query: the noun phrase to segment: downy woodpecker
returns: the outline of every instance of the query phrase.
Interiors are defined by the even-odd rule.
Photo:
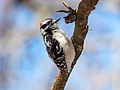
[[[52,60],[61,71],[64,71],[68,73],[71,71],[71,66],[75,56],[75,51],[71,40],[69,39],[68,38],[63,31],[58,28],[58,24],[56,23],[61,19],[59,18],[58,20],[54,20],[50,18],[48,18],[44,20],[40,23],[40,31],[43,37],[44,44],[46,45],[46,49],[48,53],[48,54]]]

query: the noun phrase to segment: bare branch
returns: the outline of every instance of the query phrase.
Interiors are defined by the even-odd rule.
[[[72,65],[73,68],[74,66],[75,65],[83,50],[84,42],[86,36],[88,32],[88,24],[87,26],[88,21],[88,17],[91,12],[91,11],[95,9],[95,5],[97,4],[99,0],[82,0],[79,5],[76,13],[76,19],[74,19],[75,23],[75,27],[74,32],[72,39],[74,46],[76,54],[75,60],[74,61]],[[60,71],[59,74],[58,74],[53,86],[51,90],[64,90],[64,88],[68,79],[70,74],[68,75],[65,74],[65,72]],[[68,16],[65,20],[71,21],[71,18],[73,23],[73,20],[72,15],[74,14],[68,13],[69,18]],[[65,2],[66,7],[70,7],[66,4]]]
[[[63,5],[69,9],[69,5],[64,1],[63,2],[62,1]]]
[[[53,86],[51,89],[52,90],[64,90],[64,88],[68,79],[69,76],[65,74],[67,73],[60,71],[59,70],[59,74],[57,76]]]

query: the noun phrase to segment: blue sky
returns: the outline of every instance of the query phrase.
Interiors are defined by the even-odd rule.
[[[85,41],[84,50],[75,67],[68,81],[67,85],[65,89],[68,90],[93,90],[93,87],[97,88],[97,90],[115,90],[117,81],[116,83],[115,83],[113,78],[117,78],[119,75],[120,68],[119,59],[119,52],[117,44],[119,45],[119,38],[120,38],[119,34],[120,32],[119,28],[120,24],[120,16],[114,13],[108,12],[110,11],[105,11],[104,9],[99,7],[94,10],[89,17],[89,29],[90,29],[88,33]],[[15,53],[19,52],[20,53],[19,58],[18,58],[14,60],[18,63],[16,65],[12,63],[9,63],[13,60],[10,55],[8,63],[8,69],[4,66],[6,64],[3,57],[7,57],[1,55],[0,62],[0,73],[2,73],[2,71],[8,70],[8,76],[5,83],[1,84],[0,82],[0,90],[48,90],[52,84],[55,78],[58,71],[58,70],[54,64],[49,58],[46,52],[41,35],[40,34],[36,34],[36,36],[32,36],[27,38],[20,46],[17,46],[17,49]],[[12,19],[15,26],[21,29],[16,29],[16,31],[19,30],[24,33],[25,32],[29,32],[29,28],[36,23],[35,16],[35,11],[28,8],[22,5],[22,6],[17,7],[13,13]],[[62,18],[59,23],[59,27],[66,32],[66,33],[69,37],[72,35],[74,28],[74,23],[72,24],[67,25],[64,23],[64,19]],[[52,17],[56,19],[65,15],[61,14],[55,13]],[[38,26],[38,30],[34,30],[32,31],[37,32],[39,31],[39,27]],[[15,57],[16,53],[15,55],[13,52],[12,57]]]

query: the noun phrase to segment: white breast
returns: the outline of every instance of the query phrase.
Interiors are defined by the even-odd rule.
[[[63,49],[65,52],[65,59],[67,64],[67,68],[69,72],[71,69],[71,65],[74,59],[75,55],[75,51],[72,43],[71,40],[68,39],[66,35],[65,35],[63,31],[60,30],[58,31],[55,33],[54,32],[53,38],[57,39],[60,43],[60,44],[63,48]]]

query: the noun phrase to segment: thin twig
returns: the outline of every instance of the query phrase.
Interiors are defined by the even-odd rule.
[[[69,5],[64,1],[63,2],[62,1],[63,5],[69,9]]]

